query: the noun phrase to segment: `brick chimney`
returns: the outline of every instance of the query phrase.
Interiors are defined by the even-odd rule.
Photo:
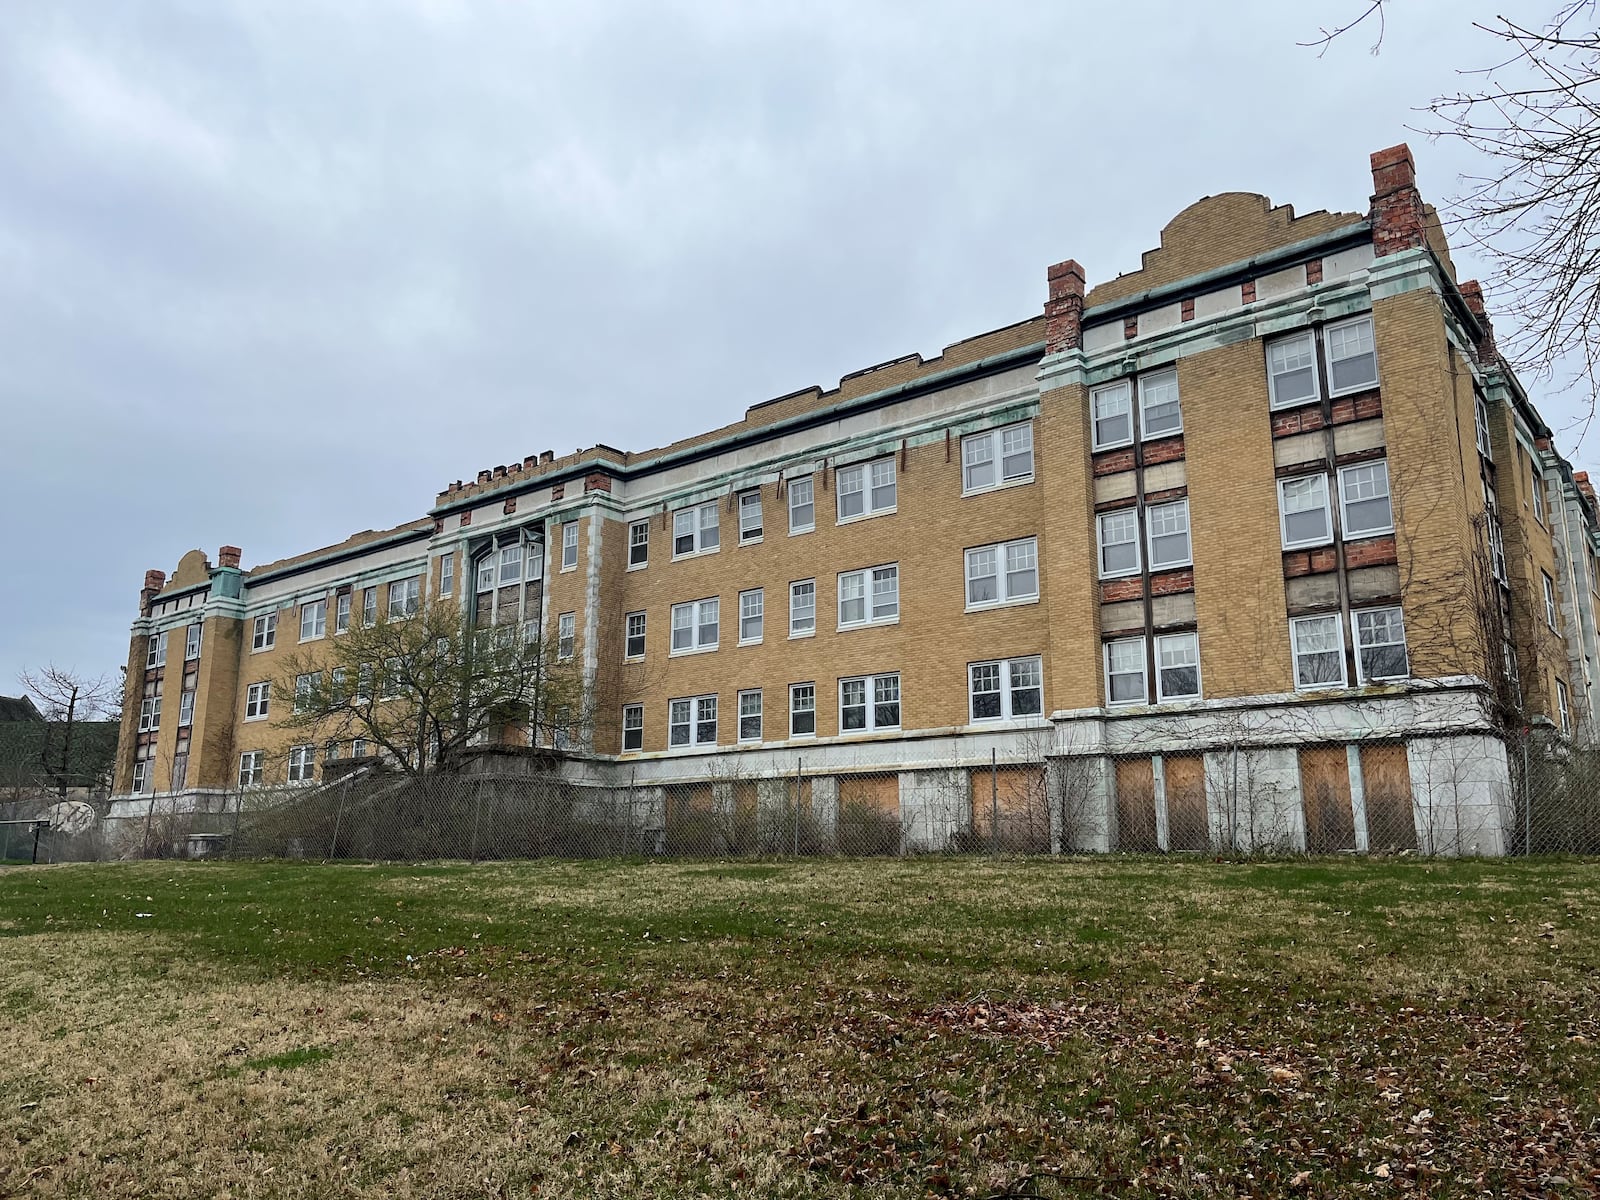
[[[1482,332],[1476,346],[1479,362],[1493,363],[1498,358],[1493,325],[1487,313],[1484,294],[1480,283],[1476,279],[1460,283],[1459,288],[1467,308],[1478,321]]]
[[[218,552],[218,564],[220,568],[239,569],[242,555],[241,548],[230,545],[223,545]]]
[[[1414,160],[1407,144],[1403,143],[1370,155],[1374,192],[1371,199],[1370,217],[1376,254],[1380,257],[1425,244],[1425,217],[1423,203],[1416,184]]]
[[[144,584],[140,594],[140,601],[141,613],[148,615],[153,600],[163,587],[166,579],[166,574],[162,570],[152,569],[145,573]]]
[[[1046,355],[1081,347],[1081,324],[1085,292],[1085,278],[1082,266],[1074,260],[1068,260],[1051,266],[1048,270],[1048,282],[1049,292],[1044,311],[1046,318]]]

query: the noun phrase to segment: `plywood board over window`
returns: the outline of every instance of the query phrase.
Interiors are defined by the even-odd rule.
[[[1360,765],[1368,827],[1369,849],[1374,852],[1394,852],[1417,849],[1416,824],[1406,748],[1402,743],[1375,743],[1361,746]]]
[[[1044,767],[1035,765],[1004,765],[996,768],[976,767],[970,771],[971,821],[974,835],[986,844],[997,835],[1000,846],[1008,850],[1035,853],[1046,852],[1049,847],[1049,816]]]
[[[1149,758],[1119,760],[1116,764],[1116,814],[1117,820],[1115,849],[1127,851],[1154,852],[1158,850],[1153,763]]]
[[[838,800],[837,837],[841,853],[857,855],[898,854],[900,848],[899,780],[897,772],[840,776],[838,780]]]
[[[1346,747],[1342,745],[1303,747],[1299,752],[1302,797],[1306,832],[1306,848],[1309,853],[1320,854],[1356,849],[1356,841]]]
[[[1205,788],[1204,758],[1199,755],[1162,757],[1169,832],[1169,848],[1174,851],[1206,851],[1212,848]]]

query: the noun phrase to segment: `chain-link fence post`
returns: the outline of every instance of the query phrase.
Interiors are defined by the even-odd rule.
[[[475,864],[478,860],[478,845],[482,803],[483,785],[474,785],[474,810],[469,849],[469,861]]]
[[[1529,756],[1529,738],[1525,733],[1521,740],[1523,801],[1524,813],[1524,841],[1523,852],[1526,857],[1534,852],[1531,836],[1531,816],[1532,798]]]
[[[336,817],[331,838],[327,857],[330,859],[334,858],[342,821],[345,800],[349,787],[349,779],[347,778],[340,787],[339,796],[336,812]]]
[[[230,847],[229,858],[241,858],[240,841],[244,792],[241,785],[235,798],[235,809],[232,835],[230,839]]]
[[[991,812],[990,849],[992,855],[998,855],[999,849],[998,782],[997,749],[991,749]]]
[[[797,757],[794,798],[793,855],[799,857],[801,814],[801,807],[803,799],[803,759]]]

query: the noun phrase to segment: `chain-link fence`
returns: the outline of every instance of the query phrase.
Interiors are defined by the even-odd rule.
[[[366,764],[319,783],[250,789],[211,797],[198,813],[156,800],[99,835],[108,858],[168,855],[371,860],[678,857],[703,858],[828,855],[1132,853],[1281,854],[1600,854],[1600,752],[1531,734],[1510,739],[1427,739],[1270,747],[1225,747],[1196,752],[1002,758],[896,768],[808,768],[801,757],[762,772],[737,770],[734,755],[697,777],[663,779],[660,763],[642,770],[555,757],[496,768],[490,758],[465,771],[416,777]]]

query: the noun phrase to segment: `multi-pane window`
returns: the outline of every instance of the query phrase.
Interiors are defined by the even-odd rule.
[[[1567,685],[1563,680],[1557,679],[1556,684],[1559,723],[1561,731],[1565,734],[1571,734],[1571,719],[1569,695]]]
[[[320,672],[298,674],[296,677],[293,704],[293,712],[301,713],[309,710],[321,682]]]
[[[673,605],[671,612],[671,654],[691,651],[716,649],[719,641],[720,602],[717,597]]]
[[[263,769],[264,751],[257,750],[242,753],[240,759],[238,782],[240,787],[254,786],[263,780]]]
[[[1099,515],[1098,519],[1100,566],[1099,572],[1101,579],[1136,574],[1140,571],[1140,557],[1137,512],[1132,508]]]
[[[1092,449],[1098,451],[1128,445],[1133,442],[1131,387],[1127,379],[1091,389],[1092,430]]]
[[[420,602],[420,577],[413,576],[408,578],[394,581],[389,584],[388,611],[390,619],[411,617],[417,613]]]
[[[751,543],[761,541],[763,536],[762,499],[760,489],[754,489],[740,493],[738,502],[739,524],[739,539],[741,543]]]
[[[1410,673],[1405,640],[1402,611],[1398,606],[1353,612],[1352,617],[1357,653],[1358,682],[1405,677]]]
[[[145,685],[145,693],[141,700],[138,731],[145,732],[159,730],[162,704],[162,680],[156,680]]]
[[[738,693],[739,715],[738,740],[744,742],[762,740],[762,727],[763,693],[760,689],[742,690]]]
[[[969,664],[969,695],[971,719],[976,721],[1040,715],[1042,711],[1042,667],[1039,656]]]
[[[1182,500],[1150,506],[1146,512],[1149,564],[1152,571],[1189,565],[1192,561],[1191,555],[1188,500]]]
[[[809,579],[790,583],[790,636],[808,635],[814,632],[816,627],[816,593],[815,580]]]
[[[839,598],[839,628],[844,628],[898,620],[898,564],[884,566],[841,573],[838,578]]]
[[[630,568],[642,567],[648,565],[649,547],[649,520],[631,522],[629,529],[629,555],[628,564]]]
[[[1158,701],[1199,697],[1200,691],[1198,644],[1197,635],[1193,632],[1157,636],[1155,640],[1157,691]]]
[[[647,624],[645,612],[641,611],[627,614],[625,625],[625,657],[629,659],[643,659],[646,651],[646,632]]]
[[[1389,480],[1386,461],[1380,461],[1341,468],[1338,475],[1342,507],[1342,533],[1348,539],[1393,532]]]
[[[1267,356],[1270,403],[1271,408],[1281,408],[1314,401],[1318,398],[1318,386],[1314,335],[1309,330],[1268,343],[1266,350]]]
[[[901,721],[900,700],[900,677],[898,673],[888,673],[840,680],[840,728],[842,732],[869,732],[874,730],[899,728]]]
[[[1141,376],[1138,381],[1140,404],[1140,431],[1142,440],[1173,435],[1182,431],[1177,372],[1175,367]]]
[[[343,705],[347,698],[347,688],[348,670],[344,667],[335,667],[330,672],[328,698],[330,705],[335,706]]]
[[[578,563],[578,550],[579,528],[577,521],[570,521],[563,524],[562,537],[562,570],[568,570],[575,569]]]
[[[789,533],[794,534],[811,531],[815,524],[813,477],[808,475],[793,479],[788,483],[787,490],[789,517]]]
[[[572,659],[575,653],[575,612],[565,612],[558,615],[558,660],[563,661]]]
[[[965,554],[966,586],[966,600],[968,608],[1036,600],[1038,596],[1037,538],[1029,537],[1011,542],[968,549]]]
[[[740,610],[739,641],[742,645],[759,643],[763,640],[764,630],[764,589],[743,590],[739,595]]]
[[[275,643],[277,616],[276,611],[253,618],[252,651],[260,651],[272,648]]]
[[[368,587],[363,590],[363,624],[369,628],[377,623],[377,587]]]
[[[313,744],[291,746],[289,753],[287,778],[291,782],[305,781],[313,779],[315,774],[315,749]]]
[[[701,696],[669,700],[669,747],[713,745],[717,742],[717,695]]]
[[[622,747],[624,751],[641,750],[643,745],[643,726],[644,710],[642,704],[630,704],[624,706],[622,712]]]
[[[270,682],[264,681],[250,684],[247,689],[246,720],[262,719],[268,717],[270,704]]]
[[[1144,704],[1148,698],[1145,643],[1143,638],[1129,638],[1110,641],[1105,644],[1107,699],[1109,705]]]
[[[678,510],[674,514],[674,533],[673,554],[675,558],[715,550],[720,546],[720,531],[718,505],[715,501]]]
[[[816,696],[814,684],[810,683],[792,684],[789,691],[790,736],[810,736],[816,733]]]
[[[326,617],[326,598],[303,603],[300,609],[300,641],[321,639],[325,635]]]
[[[356,685],[352,700],[353,704],[360,708],[370,704],[374,694],[373,686],[375,669],[373,664],[369,663],[358,664],[356,676]]]
[[[131,790],[135,795],[145,792],[149,782],[149,772],[150,764],[148,760],[139,759],[133,763],[133,774]]]
[[[350,622],[352,603],[351,593],[345,592],[336,596],[335,634],[342,634],[348,631]]]
[[[1327,327],[1324,334],[1329,375],[1330,394],[1335,396],[1376,386],[1378,382],[1373,324],[1370,316],[1356,319]]]
[[[147,647],[147,668],[154,668],[164,666],[166,662],[169,632],[163,632],[150,637]]]
[[[1293,618],[1290,623],[1291,644],[1294,663],[1296,688],[1300,690],[1345,686],[1345,662],[1340,615],[1335,614]]]
[[[1033,479],[1034,471],[1032,426],[1029,421],[968,436],[962,438],[963,490],[969,493],[992,488],[1002,484],[1023,482]]]
[[[497,583],[502,586],[514,585],[521,581],[523,566],[523,549],[520,543],[514,543],[501,548],[498,555],[498,564]],[[491,590],[488,588],[483,588],[480,584],[480,590]]]
[[[444,596],[453,595],[455,552],[448,552],[440,557],[440,578],[439,595]]]
[[[892,457],[840,468],[836,474],[838,514],[840,520],[892,511],[897,507],[896,465]]]
[[[185,661],[194,661],[200,658],[203,626],[198,622],[187,627],[185,642]]]
[[[351,757],[357,759],[366,758],[370,753],[368,744],[366,739],[359,737],[352,739],[351,752]]]
[[[1542,475],[1534,464],[1530,461],[1530,491],[1534,516],[1541,525],[1545,523],[1544,488]]]
[[[192,725],[194,711],[196,692],[191,689],[180,693],[180,726],[187,726]]]
[[[1487,532],[1493,577],[1503,585],[1509,585],[1504,546],[1503,535],[1497,514],[1491,505],[1488,511]]]
[[[1555,588],[1552,578],[1548,573],[1541,571],[1541,577],[1545,610],[1547,624],[1551,630],[1557,630],[1557,605]]]
[[[398,655],[384,660],[381,683],[381,699],[386,700],[397,698],[401,694],[404,670],[402,661]]]
[[[1474,413],[1476,446],[1481,456],[1486,460],[1493,462],[1492,445],[1487,402],[1481,394],[1474,393]]]
[[[1333,539],[1328,497],[1328,479],[1324,474],[1280,480],[1278,485],[1282,542],[1284,550],[1325,544]]]

